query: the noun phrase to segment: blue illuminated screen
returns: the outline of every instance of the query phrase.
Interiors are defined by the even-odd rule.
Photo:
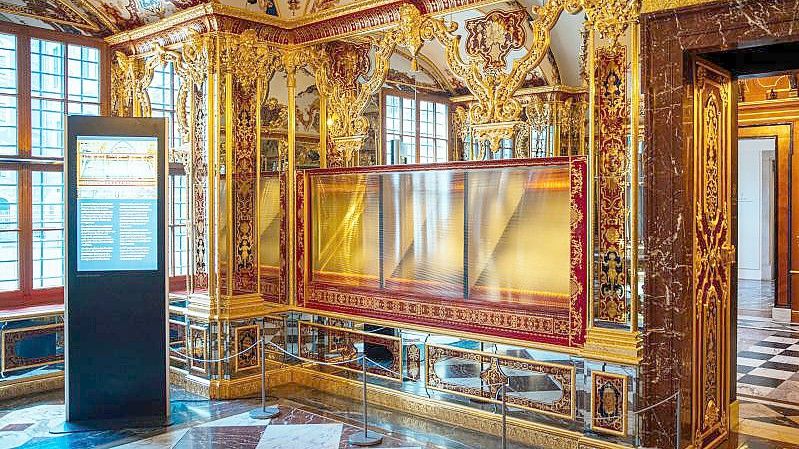
[[[145,271],[158,269],[158,221],[157,217],[158,195],[158,139],[153,137],[95,136],[77,136],[77,271],[87,272],[110,271]]]

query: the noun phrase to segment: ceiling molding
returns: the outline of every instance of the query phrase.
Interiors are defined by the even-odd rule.
[[[643,0],[641,7],[641,14],[652,13],[669,10],[677,9],[705,4],[707,3],[720,2],[720,0]]]
[[[273,29],[275,37],[280,31],[287,36],[267,40],[279,45],[304,45],[374,32],[390,27],[399,21],[399,7],[408,2],[405,0],[369,0],[331,9],[294,19],[285,19],[213,1],[188,8],[171,15],[159,21],[144,25],[135,29],[113,34],[105,39],[110,45],[115,46],[157,35],[172,27],[208,16],[222,16],[241,20]],[[439,17],[459,12],[504,2],[504,0],[420,0],[414,3],[423,14]]]
[[[84,31],[98,33],[104,30],[83,11],[68,0],[51,0],[45,3],[49,10],[36,13],[26,5],[20,5],[6,1],[0,1],[0,13],[4,13],[36,19],[48,23],[55,23],[70,26]]]
[[[95,17],[105,25],[112,33],[117,33],[121,31],[117,24],[108,18],[106,14],[98,10],[91,2],[83,0],[72,0],[75,2],[81,7],[90,12]]]

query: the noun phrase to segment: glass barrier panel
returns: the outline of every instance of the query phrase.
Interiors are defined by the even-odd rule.
[[[300,266],[298,303],[305,307],[467,331],[560,344],[579,345],[584,337],[585,323],[587,253],[587,164],[584,156],[567,158],[440,164],[424,166],[375,167],[335,170],[310,170],[303,175],[301,195],[304,211],[298,219],[303,232],[305,265]]]
[[[312,178],[310,184],[311,202],[310,206],[314,213],[310,221],[311,235],[311,280],[316,282],[354,287],[369,287],[376,288],[380,286],[379,239],[379,192],[380,176],[375,174],[338,174]]]
[[[280,240],[281,224],[283,216],[283,212],[280,202],[280,172],[275,172],[261,173],[260,185],[259,212],[259,228],[260,232],[259,239],[259,258],[260,268],[259,273],[262,293],[268,296],[279,296],[280,274],[280,261],[281,257]]]
[[[518,303],[525,306],[568,309],[570,292],[570,181],[568,168],[539,166],[474,170],[468,171],[468,276],[469,300]]]
[[[448,170],[434,170],[383,174],[383,193],[382,198],[385,290],[390,292],[420,295],[424,297],[443,298],[463,298],[464,202],[463,198],[464,173]]]

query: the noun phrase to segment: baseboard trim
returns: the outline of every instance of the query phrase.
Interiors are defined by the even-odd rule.
[[[0,382],[0,401],[6,400],[23,396],[35,394],[64,388],[64,372],[54,373],[27,377],[16,380],[11,380]]]

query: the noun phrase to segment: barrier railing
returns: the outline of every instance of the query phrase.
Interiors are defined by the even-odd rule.
[[[367,362],[380,369],[404,379],[403,375],[377,362],[363,354],[348,360],[329,362],[305,358],[292,353],[266,339],[266,333],[261,331],[261,338],[255,343],[235,354],[216,359],[203,359],[195,358],[171,348],[169,349],[190,360],[211,363],[226,361],[245,353],[257,345],[260,345],[261,367],[261,406],[251,411],[250,416],[254,419],[269,419],[277,416],[281,413],[278,407],[266,405],[267,389],[265,347],[268,345],[287,356],[301,362],[325,366],[336,366],[360,362],[362,367],[362,422],[363,432],[359,432],[352,435],[349,440],[350,444],[357,446],[372,446],[382,443],[383,435],[368,429],[368,383]],[[509,380],[505,382],[485,385],[481,387],[486,388],[499,387],[497,391],[501,405],[501,449],[507,449],[507,430],[507,398],[508,390],[521,393],[510,386]],[[634,417],[658,407],[676,398],[675,417],[676,426],[675,443],[675,448],[679,448],[681,437],[680,420],[681,396],[679,390],[670,396],[654,404],[639,410],[628,411],[628,417]],[[591,418],[592,421],[615,420],[623,415],[618,414],[609,416]]]

